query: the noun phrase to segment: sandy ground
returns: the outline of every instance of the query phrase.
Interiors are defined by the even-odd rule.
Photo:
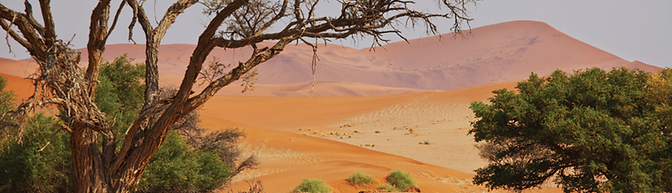
[[[376,176],[381,182],[390,170],[402,169],[411,173],[419,182],[419,186],[423,192],[481,192],[488,191],[484,188],[470,184],[474,169],[485,166],[486,162],[479,158],[472,137],[467,135],[473,115],[468,108],[471,101],[478,100],[486,100],[494,89],[515,87],[514,81],[443,92],[431,92],[389,96],[353,97],[260,97],[216,96],[201,109],[202,124],[214,130],[236,127],[245,130],[248,134],[242,147],[247,154],[259,157],[262,164],[255,170],[247,171],[235,178],[232,190],[241,190],[247,188],[247,180],[257,178],[263,181],[264,186],[268,192],[288,192],[305,178],[317,178],[325,180],[334,188],[335,192],[353,192],[366,189],[356,189],[343,181],[352,173],[362,171]],[[542,191],[557,191],[557,189],[545,189]]]

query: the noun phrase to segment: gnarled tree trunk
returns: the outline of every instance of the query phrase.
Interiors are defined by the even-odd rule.
[[[36,95],[20,106],[17,112],[24,113],[37,105],[54,104],[63,110],[67,119],[67,126],[62,126],[71,134],[70,145],[72,157],[72,168],[77,192],[131,192],[138,182],[150,159],[162,144],[168,131],[176,121],[206,102],[219,90],[237,80],[258,65],[276,56],[292,41],[301,42],[312,47],[315,55],[312,65],[314,70],[318,45],[303,38],[313,38],[322,40],[347,38],[353,35],[367,35],[374,38],[374,46],[386,41],[381,35],[391,33],[403,37],[394,26],[402,21],[421,22],[433,33],[437,32],[431,18],[447,18],[455,21],[453,31],[460,32],[461,21],[469,21],[464,6],[472,0],[458,0],[454,3],[444,0],[438,2],[448,9],[446,13],[429,13],[408,9],[406,5],[415,1],[395,0],[376,0],[338,1],[341,5],[340,15],[329,17],[316,16],[315,9],[320,0],[231,0],[202,0],[208,13],[215,15],[199,37],[197,45],[192,54],[182,82],[175,96],[169,99],[160,99],[158,63],[159,46],[167,31],[184,10],[199,2],[198,0],[178,0],[170,6],[156,27],[152,26],[141,4],[136,0],[122,0],[109,28],[110,0],[100,0],[92,12],[87,50],[89,62],[86,71],[79,68],[80,53],[56,38],[49,0],[39,0],[43,26],[33,18],[32,5],[26,0],[24,13],[9,9],[0,3],[0,25],[11,37],[28,50],[40,67],[40,71],[35,77]],[[122,8],[128,5],[133,11],[132,29],[136,22],[142,26],[146,43],[145,101],[136,121],[131,125],[123,136],[115,136],[105,116],[94,103],[96,86],[98,81],[98,67],[101,62],[108,36],[114,28]],[[239,48],[249,46],[253,49],[251,57],[226,73],[208,77],[211,81],[204,90],[192,97],[191,93],[207,57],[215,47],[230,48]],[[268,29],[282,19],[288,20],[286,26],[279,31],[267,33]],[[257,47],[258,42],[275,41],[274,46],[261,48]],[[116,139],[124,137],[120,150],[116,151]],[[229,31],[217,33],[224,24]]]

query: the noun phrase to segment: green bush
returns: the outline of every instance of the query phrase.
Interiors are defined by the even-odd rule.
[[[381,184],[378,188],[378,189],[382,189],[387,190],[391,192],[395,192],[398,191],[394,186],[389,183],[383,183],[385,184]]]
[[[215,152],[206,152],[198,150],[194,151],[189,151],[190,147],[175,130],[170,130],[162,145],[151,159],[141,178],[141,179],[135,190],[139,192],[200,192],[211,191],[221,186],[232,173],[224,162],[220,160]]]
[[[389,183],[394,186],[398,189],[403,191],[404,190],[408,188],[416,185],[416,182],[414,178],[408,173],[403,171],[403,170],[398,169],[390,172],[386,179],[387,179],[388,183]]]
[[[192,146],[174,130],[170,130],[162,145],[150,160],[136,188],[136,192],[205,192],[214,190],[224,184],[233,173],[229,166],[218,154],[222,151],[226,151],[217,146],[204,151]],[[144,90],[145,86],[142,80],[145,73],[143,64],[131,64],[132,60],[124,55],[117,58],[112,62],[107,62],[101,65],[99,81],[96,91],[96,104],[107,116],[109,122],[114,124],[116,136],[122,136],[137,117],[144,101]],[[176,130],[189,124],[177,123]],[[196,114],[194,120],[198,120],[198,115]],[[120,146],[123,141],[117,141]]]
[[[52,128],[55,119],[51,117],[47,117],[40,114],[29,117],[26,121],[26,127],[23,133],[21,141],[12,137],[0,140],[0,192],[71,192],[74,185],[70,173],[70,169],[69,134],[63,131],[58,132],[57,129]]]
[[[323,180],[317,179],[304,179],[301,183],[301,184],[296,187],[292,192],[296,193],[299,192],[320,193],[326,193],[330,192],[329,188]]]
[[[355,172],[346,179],[347,182],[357,187],[367,187],[371,185],[376,183],[378,181],[372,175],[366,174],[362,172]]]
[[[535,74],[530,75],[529,79],[518,83],[515,90],[503,89],[493,91],[494,96],[488,102],[476,101],[471,103],[471,108],[479,121],[472,122],[473,129],[469,131],[475,141],[485,145],[479,146],[481,155],[489,161],[488,166],[477,169],[472,183],[492,189],[522,190],[535,187],[552,180],[566,192],[672,192],[672,115],[672,69],[663,69],[655,74],[623,68],[615,68],[608,72],[597,67],[568,73],[559,70],[548,76],[540,77]]]
[[[25,128],[22,133],[14,125],[9,118],[10,114],[5,114],[5,117],[0,117],[0,125],[9,127],[0,129],[0,192],[68,192],[72,191],[73,184],[70,173],[70,156],[68,142],[69,135],[65,132],[59,132],[51,126],[57,121],[53,118],[38,114],[34,116],[29,116],[25,121]],[[7,83],[3,77],[0,77],[0,115],[15,108],[14,101],[15,96],[13,92],[4,90]]]

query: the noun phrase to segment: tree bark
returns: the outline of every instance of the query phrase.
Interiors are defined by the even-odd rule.
[[[75,192],[113,192],[108,190],[112,188],[108,183],[110,180],[105,170],[101,154],[98,149],[98,134],[84,125],[78,124],[74,124],[73,131],[70,135],[70,145],[72,160],[72,170],[75,183]]]

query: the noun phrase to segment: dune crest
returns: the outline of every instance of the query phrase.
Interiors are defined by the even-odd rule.
[[[388,87],[349,82],[327,82],[319,81],[317,82],[307,82],[283,84],[255,84],[254,89],[246,92],[242,92],[243,88],[240,84],[236,84],[228,86],[219,91],[217,94],[221,95],[244,96],[267,96],[290,97],[316,97],[339,96],[376,96],[397,95],[424,92],[428,92],[425,90],[406,88]]]
[[[321,44],[318,53],[319,59],[314,78],[319,82],[351,82],[337,86],[325,86],[330,89],[339,87],[340,93],[332,91],[322,96],[364,96],[388,94],[399,94],[411,92],[398,90],[390,93],[378,92],[363,92],[354,83],[376,86],[428,90],[450,90],[492,83],[523,80],[533,72],[541,76],[545,76],[558,69],[568,71],[597,67],[608,70],[615,67],[639,68],[648,71],[654,71],[659,68],[638,61],[630,62],[573,38],[542,22],[530,21],[512,21],[472,29],[470,34],[463,37],[448,34],[409,40],[409,44],[405,42],[395,42],[376,48],[374,52],[367,48],[361,50],[334,44]],[[288,45],[282,54],[257,67],[259,90],[264,96],[306,96],[302,94],[289,94],[296,91],[297,84],[314,81],[311,66],[313,53],[311,48],[302,44]],[[159,62],[162,86],[176,86],[180,83],[195,45],[185,44],[167,44],[160,47]],[[248,58],[251,52],[251,48],[231,49],[214,48],[205,65],[216,60],[221,63],[234,66]],[[136,62],[143,62],[145,45],[127,44],[107,45],[104,57],[110,60],[125,53]],[[23,75],[35,69],[17,69],[16,65],[3,64],[17,61],[0,60],[4,72],[13,75]],[[79,49],[82,53],[82,65],[87,63],[86,49]],[[258,47],[270,46],[271,42],[261,42]],[[288,84],[284,86],[260,86],[271,85]],[[236,94],[225,90],[225,94]],[[19,62],[27,62],[32,59],[27,59]],[[262,94],[249,94],[260,97]]]

